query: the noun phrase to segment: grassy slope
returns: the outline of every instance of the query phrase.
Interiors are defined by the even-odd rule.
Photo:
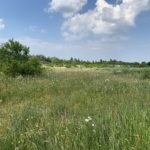
[[[137,149],[148,150],[150,146],[150,108],[149,110],[150,102],[150,80],[142,80],[137,76],[129,74],[120,74],[114,75],[111,70],[88,70],[55,71],[51,71],[47,76],[31,78],[23,78],[9,79],[1,76],[0,79],[0,149],[3,150],[21,149],[28,150],[36,149],[41,150],[45,149],[50,150],[52,149],[57,150],[76,150],[80,149],[85,150],[95,150],[100,149],[104,150]]]

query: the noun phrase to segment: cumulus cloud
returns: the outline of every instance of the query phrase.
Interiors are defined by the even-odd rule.
[[[43,28],[37,27],[39,26],[29,26],[29,31],[37,33],[47,33],[47,30]]]
[[[64,16],[68,16],[70,17],[66,18],[63,24],[62,29],[63,36],[67,39],[79,39],[90,36],[94,35],[95,36],[108,35],[108,36],[113,34],[120,33],[127,29],[129,27],[131,27],[135,25],[135,21],[137,16],[142,12],[147,10],[150,9],[150,0],[117,0],[115,5],[110,4],[108,3],[104,0],[97,0],[95,6],[95,8],[84,13],[79,12],[86,3],[88,1],[82,0],[67,0],[69,1],[61,0],[53,0],[50,4],[50,10],[53,11],[57,11],[62,12]]]
[[[87,0],[52,0],[49,4],[48,12],[58,12],[62,13],[65,18],[73,16],[74,14],[80,11],[87,2]]]
[[[0,30],[4,29],[5,27],[4,20],[0,18]]]

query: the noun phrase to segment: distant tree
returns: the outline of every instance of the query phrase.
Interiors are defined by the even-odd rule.
[[[74,60],[73,56],[72,58],[71,56],[70,61],[73,62]]]
[[[144,62],[140,62],[142,63],[138,66],[141,67],[146,67],[147,65],[147,63],[143,61]]]
[[[29,56],[29,47],[23,45],[17,41],[15,41],[12,39],[9,40],[9,41],[5,43],[0,46],[0,71],[4,72],[5,74],[14,76],[19,75],[35,75],[38,71],[38,73],[41,72],[41,67],[39,62],[36,58],[36,60]]]
[[[150,62],[147,62],[147,65],[150,66]]]

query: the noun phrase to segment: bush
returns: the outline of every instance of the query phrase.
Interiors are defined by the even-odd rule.
[[[150,79],[150,70],[146,69],[144,69],[141,73],[141,78],[144,79]]]
[[[7,75],[14,76],[16,76],[20,74],[21,67],[21,63],[20,65],[19,62],[14,60],[12,61],[10,62],[12,63],[7,63],[3,65],[2,71]]]
[[[28,61],[27,63],[22,66],[21,74],[28,75],[38,75],[42,73],[41,65],[38,59],[39,58],[33,57],[31,57]]]
[[[2,45],[1,44],[0,51],[0,71],[6,74],[7,75],[13,76],[22,75],[39,75],[42,71],[40,62],[38,58],[34,57],[30,57],[29,54],[29,48],[12,39]]]
[[[11,64],[5,64],[3,67],[2,72],[3,72],[7,75],[14,76],[23,75],[21,76],[30,75],[38,75],[42,73],[41,65],[38,59],[34,57],[30,57],[28,61],[24,63],[20,63],[17,61],[12,61]]]

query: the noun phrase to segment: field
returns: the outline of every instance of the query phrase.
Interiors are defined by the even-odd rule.
[[[24,77],[8,78],[1,74],[0,77],[0,150],[150,150],[150,81],[148,73],[149,72],[141,69],[116,69],[116,70],[108,68],[102,69],[71,69],[73,68],[63,69],[50,69],[46,74],[39,77]]]

